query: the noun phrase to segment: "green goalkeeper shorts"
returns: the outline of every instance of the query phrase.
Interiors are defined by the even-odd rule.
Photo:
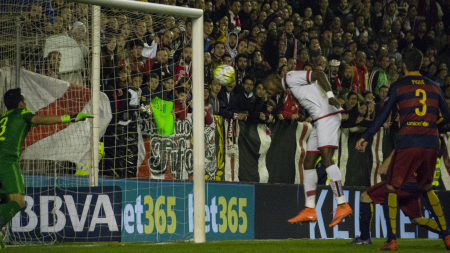
[[[20,163],[14,162],[10,163],[4,163],[0,165],[0,182],[1,184],[0,193],[9,194],[15,194],[20,193],[24,195],[25,193],[24,184],[24,180],[19,164]]]

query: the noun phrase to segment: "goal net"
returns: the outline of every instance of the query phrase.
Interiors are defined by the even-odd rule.
[[[26,206],[7,226],[6,241],[12,244],[68,242],[124,241],[131,242],[186,240],[204,241],[204,179],[222,181],[220,164],[214,156],[209,160],[205,148],[203,129],[208,119],[204,116],[202,12],[196,9],[129,1],[87,1],[39,0],[33,1],[10,0],[1,2],[0,11],[0,113],[6,112],[2,95],[9,89],[20,88],[28,108],[37,115],[71,115],[83,112],[95,114],[95,119],[79,123],[34,127],[24,141],[20,164],[24,177]],[[214,124],[207,123],[213,136],[215,119],[208,114]],[[206,174],[204,168],[205,156],[209,165]],[[201,55],[196,64],[194,54]],[[7,200],[6,195],[2,195],[2,201]]]

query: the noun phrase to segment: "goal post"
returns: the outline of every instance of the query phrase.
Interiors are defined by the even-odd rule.
[[[205,152],[204,147],[204,103],[202,98],[204,97],[204,88],[203,23],[203,11],[198,9],[180,7],[129,0],[68,0],[71,2],[81,3],[93,5],[92,17],[93,23],[93,34],[92,38],[93,52],[92,66],[93,82],[93,94],[94,116],[98,111],[98,106],[95,106],[98,100],[100,89],[100,6],[127,10],[170,15],[182,15],[193,19],[192,22],[192,45],[193,93],[193,97],[198,99],[193,99],[193,184],[194,206],[194,242],[199,243],[205,242],[205,171],[204,156]],[[90,185],[94,186],[98,185],[98,153],[94,151],[92,171],[90,178]],[[94,120],[93,133],[93,150],[98,150],[99,141],[98,134],[98,121]]]
[[[93,122],[92,147],[91,150],[99,150],[99,115],[100,77],[100,59],[101,55],[100,30],[100,6],[96,5],[93,5],[92,8],[93,32],[92,37],[92,50],[93,54],[92,61],[92,95],[93,113],[94,117]],[[99,157],[98,152],[92,152],[92,157],[93,163],[90,170],[89,175],[89,184],[91,187],[98,186],[99,162]]]

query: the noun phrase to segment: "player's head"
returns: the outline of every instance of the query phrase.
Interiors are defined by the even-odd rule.
[[[8,110],[9,110],[17,108],[26,108],[25,98],[24,97],[21,93],[21,89],[19,88],[15,88],[17,89],[11,89],[7,91],[4,95],[4,102],[7,109]]]
[[[268,97],[272,97],[283,91],[281,83],[281,78],[275,73],[274,73],[270,75],[263,80],[263,85],[267,92]]]
[[[412,49],[406,49],[402,52],[403,66],[404,70],[405,70],[409,72],[415,71],[419,71],[421,67],[423,56],[422,52],[419,50],[415,48],[410,48]]]
[[[325,57],[321,56],[319,56],[315,58],[314,63],[314,69],[320,71],[325,71],[327,63],[328,63]]]

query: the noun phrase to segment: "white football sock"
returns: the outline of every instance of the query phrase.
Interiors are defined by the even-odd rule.
[[[308,208],[315,208],[315,202],[316,190],[318,179],[316,169],[311,169],[313,170],[304,170],[303,177],[304,186],[305,198],[305,206]]]
[[[339,168],[336,164],[334,164],[325,169],[329,177],[331,186],[336,200],[338,205],[346,203],[346,200],[344,195],[343,192],[341,184],[341,174]]]

